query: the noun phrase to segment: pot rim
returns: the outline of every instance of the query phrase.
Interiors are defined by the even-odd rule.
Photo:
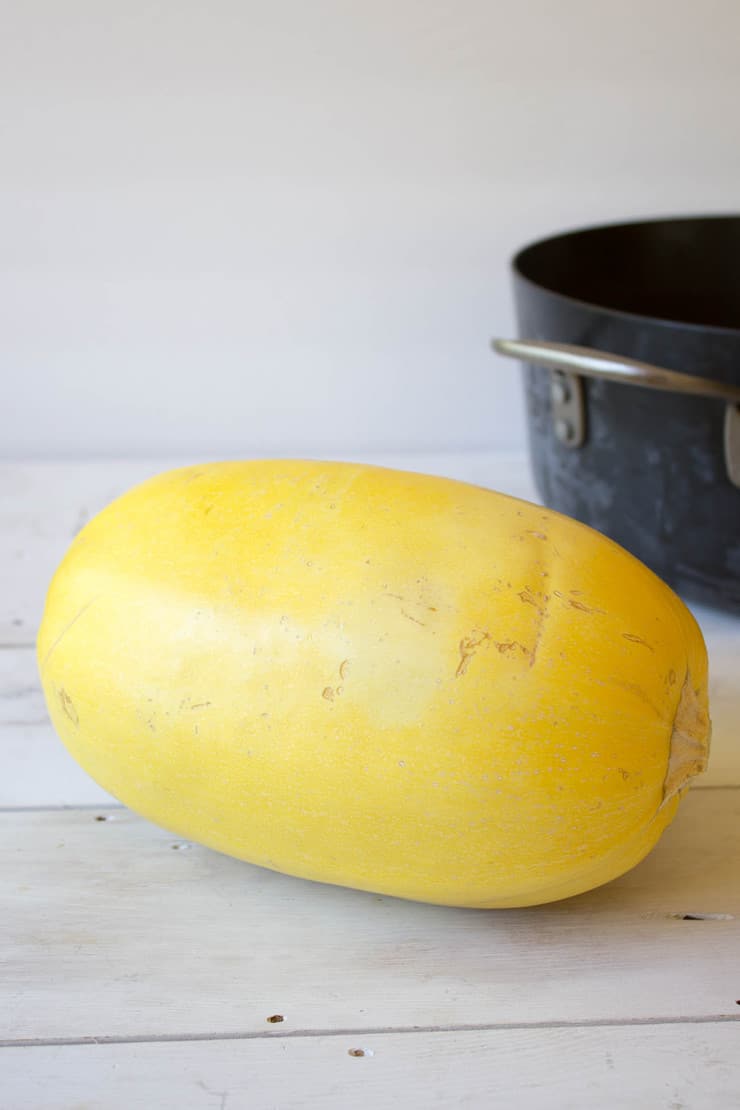
[[[731,336],[740,340],[740,326],[706,324],[649,315],[611,307],[606,304],[588,300],[558,291],[528,276],[522,269],[522,264],[529,253],[555,242],[603,231],[676,223],[732,222],[740,226],[740,212],[730,213],[717,213],[650,217],[593,224],[577,227],[538,239],[518,249],[511,260],[510,267],[517,280],[567,303],[615,317],[642,322],[648,322],[652,325],[706,335]]]

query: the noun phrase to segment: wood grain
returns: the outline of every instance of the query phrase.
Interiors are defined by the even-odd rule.
[[[709,772],[685,802],[673,827],[645,863],[607,887],[567,902],[525,911],[459,911],[420,905],[290,879],[189,845],[113,804],[67,754],[48,722],[32,648],[50,576],[79,528],[112,498],[150,474],[196,459],[96,463],[0,464],[0,507],[7,540],[0,555],[0,757],[0,832],[4,901],[0,932],[0,1106],[9,1110],[125,1110],[137,1106],[177,1110],[321,1110],[516,1106],[526,1110],[731,1110],[740,1104],[740,792],[740,745],[740,621],[709,610],[695,610],[708,643],[714,739]],[[533,499],[525,456],[481,454],[381,456],[363,460],[456,477]]]
[[[123,809],[101,822],[94,811],[7,812],[0,815],[0,836],[5,847],[5,907],[1,925],[3,962],[0,1038],[14,1039],[250,1033],[264,1030],[267,1016],[282,1013],[281,1031],[392,1028],[645,1018],[737,1016],[740,993],[740,789],[694,791],[657,849],[635,870],[608,886],[560,904],[520,911],[466,911],[421,905],[303,881],[252,867],[200,847],[187,845]]]
[[[176,1110],[383,1110],[392,1106],[425,1110],[488,1110],[495,1107],[516,1107],[520,1110],[683,1110],[737,1110],[740,1087],[740,1025],[727,1023],[554,1029],[520,1029],[398,1034],[372,1034],[178,1043],[128,1044],[0,1050],[6,1104],[16,1110],[128,1110],[134,1107]]]

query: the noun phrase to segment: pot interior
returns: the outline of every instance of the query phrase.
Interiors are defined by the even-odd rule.
[[[740,215],[648,221],[591,228],[547,239],[524,249],[515,257],[514,268],[527,280],[552,292],[607,309],[687,324],[740,330]]]

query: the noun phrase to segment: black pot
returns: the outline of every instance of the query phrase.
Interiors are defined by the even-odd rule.
[[[591,228],[537,242],[521,251],[512,262],[520,341],[497,340],[495,349],[526,361],[525,378],[531,457],[537,487],[545,504],[594,526],[626,547],[684,595],[740,612],[740,216],[651,221]]]

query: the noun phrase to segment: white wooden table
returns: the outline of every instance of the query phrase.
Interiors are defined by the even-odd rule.
[[[710,648],[714,740],[711,764],[655,852],[634,871],[604,888],[560,904],[520,911],[464,911],[415,904],[286,878],[181,842],[118,805],[79,770],[51,731],[37,682],[33,642],[49,577],[73,535],[89,516],[137,480],[186,459],[130,463],[3,464],[0,469],[3,534],[0,610],[0,841],[2,876],[0,1012],[0,1109],[5,1110],[191,1110],[450,1108],[737,1110],[740,1105],[740,620],[695,608]],[[375,461],[459,477],[531,498],[528,470],[522,456],[390,456]]]

